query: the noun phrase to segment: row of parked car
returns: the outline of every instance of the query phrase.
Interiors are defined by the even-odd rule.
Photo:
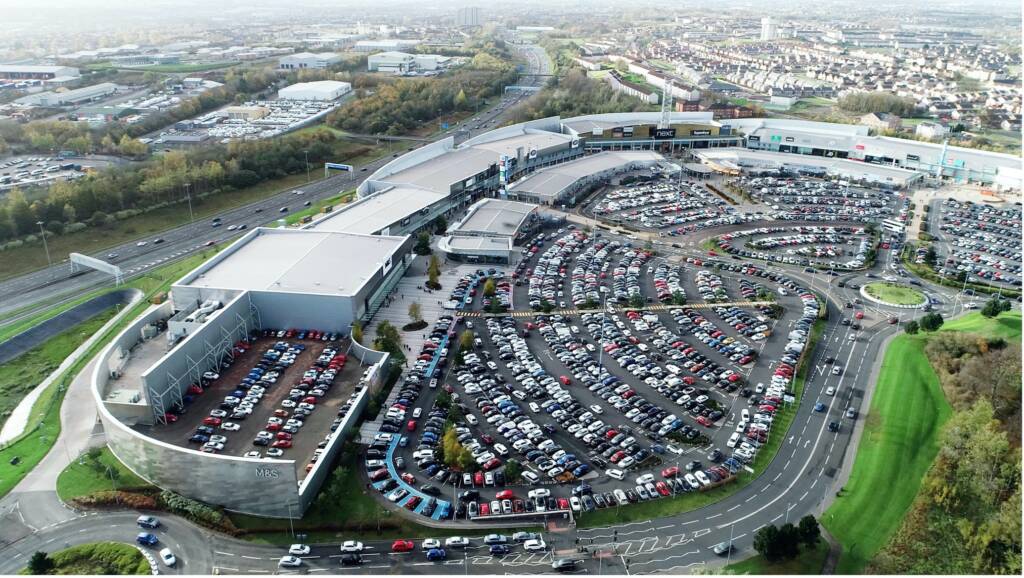
[[[947,275],[963,272],[977,280],[1021,285],[1021,208],[1019,204],[1003,208],[947,199],[941,203],[939,231],[951,248],[940,273]]]

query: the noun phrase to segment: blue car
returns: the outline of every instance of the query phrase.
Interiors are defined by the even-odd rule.
[[[141,545],[146,546],[155,546],[158,542],[158,538],[154,535],[150,533],[139,533],[136,538],[136,542]]]
[[[427,552],[426,557],[428,561],[438,561],[446,559],[446,551],[442,548],[432,548]]]
[[[814,409],[817,412],[821,412],[825,411],[826,407],[824,403],[820,402],[819,402],[815,404]]]
[[[582,464],[573,470],[573,476],[580,477],[586,474],[589,470],[589,466],[586,464]]]
[[[500,544],[490,545],[489,553],[494,556],[502,556],[508,554],[510,550],[507,545]]]

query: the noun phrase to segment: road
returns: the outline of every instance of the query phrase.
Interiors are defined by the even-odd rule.
[[[359,167],[355,173],[337,175],[290,189],[257,202],[220,213],[221,227],[212,227],[213,216],[171,229],[145,240],[147,244],[140,246],[135,240],[91,255],[106,260],[110,254],[117,254],[110,261],[122,268],[127,278],[137,276],[151,269],[201,251],[210,243],[221,243],[241,235],[245,231],[227,231],[230,225],[244,225],[248,228],[272,223],[283,215],[279,210],[287,206],[290,211],[301,210],[305,201],[316,201],[356,187],[372,173],[402,153],[395,153]],[[110,276],[91,270],[72,273],[70,263],[65,262],[0,282],[0,314],[31,307],[36,304],[50,306],[62,299],[73,299],[88,290],[112,283]],[[459,141],[490,130],[505,120],[509,109],[526,96],[518,93],[501,100],[496,104],[444,132],[431,136],[433,142],[454,135]],[[531,45],[520,48],[528,73],[545,74],[550,73],[551,65],[543,49]],[[535,85],[544,79],[531,77]],[[163,242],[155,243],[161,237]]]

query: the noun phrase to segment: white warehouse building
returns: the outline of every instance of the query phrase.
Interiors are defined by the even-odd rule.
[[[341,60],[341,56],[337,54],[328,52],[322,53],[317,53],[303,52],[290,55],[284,56],[279,59],[279,70],[286,70],[317,69],[326,69],[329,65]]]
[[[375,54],[369,56],[367,62],[368,71],[375,72],[386,72],[401,73],[415,71],[430,71],[446,67],[451,59],[442,55],[420,54],[413,54],[396,51],[388,51]]]
[[[327,101],[333,101],[348,93],[352,90],[351,84],[346,82],[325,80],[320,81],[297,83],[281,89],[278,92],[278,98],[286,100]]]

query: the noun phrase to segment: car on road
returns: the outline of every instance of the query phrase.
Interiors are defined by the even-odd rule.
[[[838,432],[840,428],[840,424],[834,421],[829,423],[828,428],[830,432]]]
[[[577,566],[577,562],[575,559],[563,558],[552,560],[551,566],[553,570],[560,572],[574,571]]]
[[[826,407],[824,403],[820,402],[817,402],[814,407],[814,411],[818,412],[822,412],[825,411]]]
[[[469,538],[457,536],[453,536],[455,537],[450,537],[445,540],[445,548],[465,548],[470,546],[471,542]]]
[[[301,556],[308,555],[311,550],[310,546],[305,544],[291,544],[288,551],[289,555]]]
[[[168,548],[163,548],[159,553],[160,558],[163,563],[167,566],[173,568],[176,564],[177,561],[175,556],[172,551]]]
[[[342,566],[352,566],[359,565],[363,563],[362,557],[359,554],[353,553],[342,555],[341,562]]]
[[[426,556],[427,561],[440,561],[446,559],[446,551],[442,548],[434,548],[427,551]]]
[[[395,540],[392,545],[391,550],[395,553],[409,552],[415,550],[415,545],[413,541],[409,540]]]
[[[845,413],[846,418],[850,419],[854,419],[856,415],[856,412],[853,407],[848,407]]]
[[[278,567],[298,567],[302,566],[302,559],[295,556],[290,555],[286,555],[281,557],[278,562]]]
[[[487,545],[500,544],[504,544],[508,542],[508,538],[501,534],[487,534],[484,539],[484,544]]]
[[[722,542],[717,544],[713,548],[713,552],[717,555],[721,556],[728,553],[733,549],[732,545],[728,542]]]
[[[141,527],[151,529],[156,528],[160,526],[160,521],[156,517],[143,515],[137,518],[137,525]]]
[[[832,396],[835,395],[835,388],[832,386],[828,386],[825,391],[826,395]]]
[[[348,540],[343,542],[340,547],[340,552],[353,553],[358,553],[363,551],[364,547],[362,542],[352,540]]]
[[[141,545],[146,546],[153,546],[159,542],[158,538],[154,534],[148,533],[143,532],[138,534],[136,538],[136,542]]]
[[[439,548],[441,547],[441,540],[434,538],[427,538],[422,541],[421,548],[423,551]]]
[[[546,550],[546,546],[545,542],[541,539],[532,539],[524,542],[523,545],[524,550],[528,552],[541,552]]]

